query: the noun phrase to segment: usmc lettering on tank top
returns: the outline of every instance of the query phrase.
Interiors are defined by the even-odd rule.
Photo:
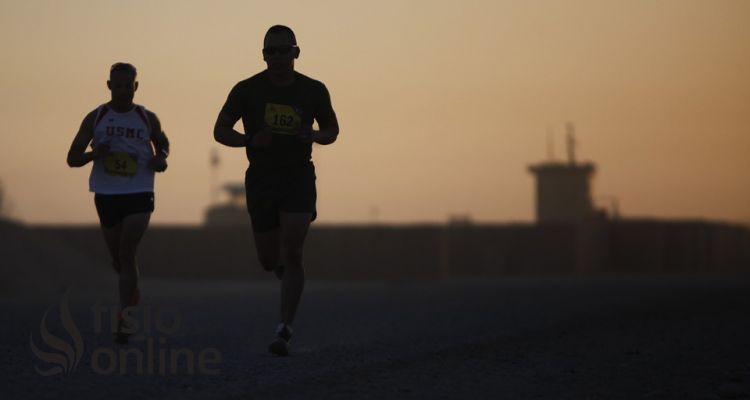
[[[116,126],[106,126],[106,137],[120,137],[136,139],[144,139],[145,131],[144,129],[139,129]]]

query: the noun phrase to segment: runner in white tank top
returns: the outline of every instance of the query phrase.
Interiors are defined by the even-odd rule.
[[[151,142],[151,129],[146,110],[143,106],[135,105],[129,111],[122,113],[114,111],[106,103],[97,108],[92,144],[93,148],[103,143],[108,145],[111,152],[111,156],[94,161],[89,182],[90,191],[103,194],[120,194],[144,192],[154,192],[154,170],[148,167],[149,161],[154,157],[154,153]]]
[[[169,153],[169,142],[156,115],[143,107],[132,102],[138,86],[136,68],[130,64],[118,63],[111,67],[107,85],[111,93],[111,101],[97,108],[85,117],[68,153],[67,161],[70,167],[80,167],[94,161],[89,181],[90,191],[95,193],[94,199],[102,231],[112,258],[113,265],[119,276],[119,291],[120,309],[115,340],[119,343],[126,343],[130,333],[128,325],[128,308],[137,305],[140,295],[138,289],[138,268],[135,260],[138,245],[147,228],[154,205],[154,172],[163,172],[167,167],[166,157]],[[90,143],[93,151],[85,152]]]

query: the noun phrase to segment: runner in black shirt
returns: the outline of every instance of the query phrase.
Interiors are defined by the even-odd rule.
[[[310,224],[316,217],[316,201],[315,172],[311,157],[313,143],[325,145],[335,142],[339,131],[338,122],[325,85],[294,70],[294,61],[301,54],[293,31],[285,26],[277,25],[270,28],[265,35],[263,53],[267,69],[237,84],[231,91],[217,119],[214,130],[214,137],[218,142],[231,147],[245,147],[250,164],[245,177],[247,205],[251,220],[258,257],[264,269],[275,272],[281,280],[281,321],[276,330],[277,339],[268,347],[270,351],[279,355],[288,355],[292,331],[291,327],[304,285],[304,270],[302,266],[303,245]],[[233,127],[240,118],[243,123],[245,134],[235,131]],[[319,127],[318,131],[312,128],[315,120]]]

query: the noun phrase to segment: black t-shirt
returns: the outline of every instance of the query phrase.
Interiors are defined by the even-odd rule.
[[[303,127],[312,127],[313,122],[331,118],[334,114],[328,91],[323,83],[296,72],[294,81],[290,86],[272,86],[266,70],[234,85],[221,111],[235,119],[241,118],[247,135],[252,135],[265,125],[270,127],[274,133],[271,146],[266,148],[256,148],[250,145],[246,146],[246,153],[251,165],[272,167],[305,164],[311,160],[312,144],[301,142],[297,136],[298,128]]]

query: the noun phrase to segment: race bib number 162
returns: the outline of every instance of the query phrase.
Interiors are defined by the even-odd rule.
[[[292,107],[288,105],[283,105],[271,103],[266,103],[265,116],[265,122],[267,126],[271,128],[274,133],[290,135],[296,135],[301,125],[301,119],[299,113]]]

